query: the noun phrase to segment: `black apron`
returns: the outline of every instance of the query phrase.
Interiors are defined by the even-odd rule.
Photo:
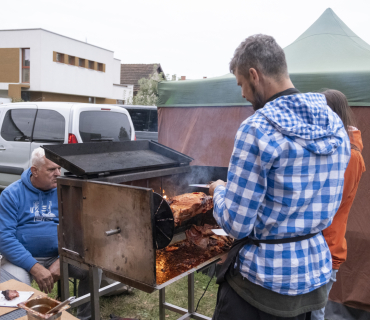
[[[217,277],[216,284],[220,284],[225,281],[225,276],[231,266],[231,271],[233,272],[234,266],[237,261],[237,269],[239,272],[239,267],[240,261],[238,257],[240,251],[245,245],[249,244],[253,244],[257,246],[261,243],[272,244],[281,244],[300,241],[308,239],[318,234],[319,233],[310,234],[291,238],[280,239],[262,240],[258,240],[252,239],[248,237],[238,240],[234,241],[233,245],[228,253],[228,256],[224,262]]]

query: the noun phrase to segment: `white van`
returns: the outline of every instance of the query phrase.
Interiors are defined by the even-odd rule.
[[[126,109],[117,106],[61,102],[27,102],[23,103],[0,104],[0,190],[4,188],[21,177],[22,172],[30,167],[30,156],[33,150],[42,145],[60,143],[78,143],[135,140],[135,133],[133,124],[130,116]]]

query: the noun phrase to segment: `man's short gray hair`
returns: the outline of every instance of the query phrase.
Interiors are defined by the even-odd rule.
[[[275,78],[278,81],[284,78],[289,78],[284,51],[277,43],[273,37],[261,34],[257,34],[247,38],[238,46],[230,63],[230,72],[235,74],[236,70],[247,79],[249,79],[249,69],[253,68],[265,75]]]
[[[39,147],[35,149],[34,149],[31,155],[31,166],[39,167],[41,165],[45,164],[45,152],[43,148]]]

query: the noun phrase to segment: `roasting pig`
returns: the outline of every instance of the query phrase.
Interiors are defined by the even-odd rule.
[[[211,196],[207,196],[205,193],[199,192],[195,192],[193,193],[188,193],[176,196],[168,199],[168,202],[170,206],[174,216],[175,227],[179,226],[182,222],[191,218],[199,214],[204,213],[213,208],[213,201]]]

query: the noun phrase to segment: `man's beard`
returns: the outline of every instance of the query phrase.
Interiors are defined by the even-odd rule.
[[[256,91],[255,87],[251,82],[250,84],[253,95],[254,101],[252,104],[254,111],[256,111],[264,107],[265,103],[261,94]]]

